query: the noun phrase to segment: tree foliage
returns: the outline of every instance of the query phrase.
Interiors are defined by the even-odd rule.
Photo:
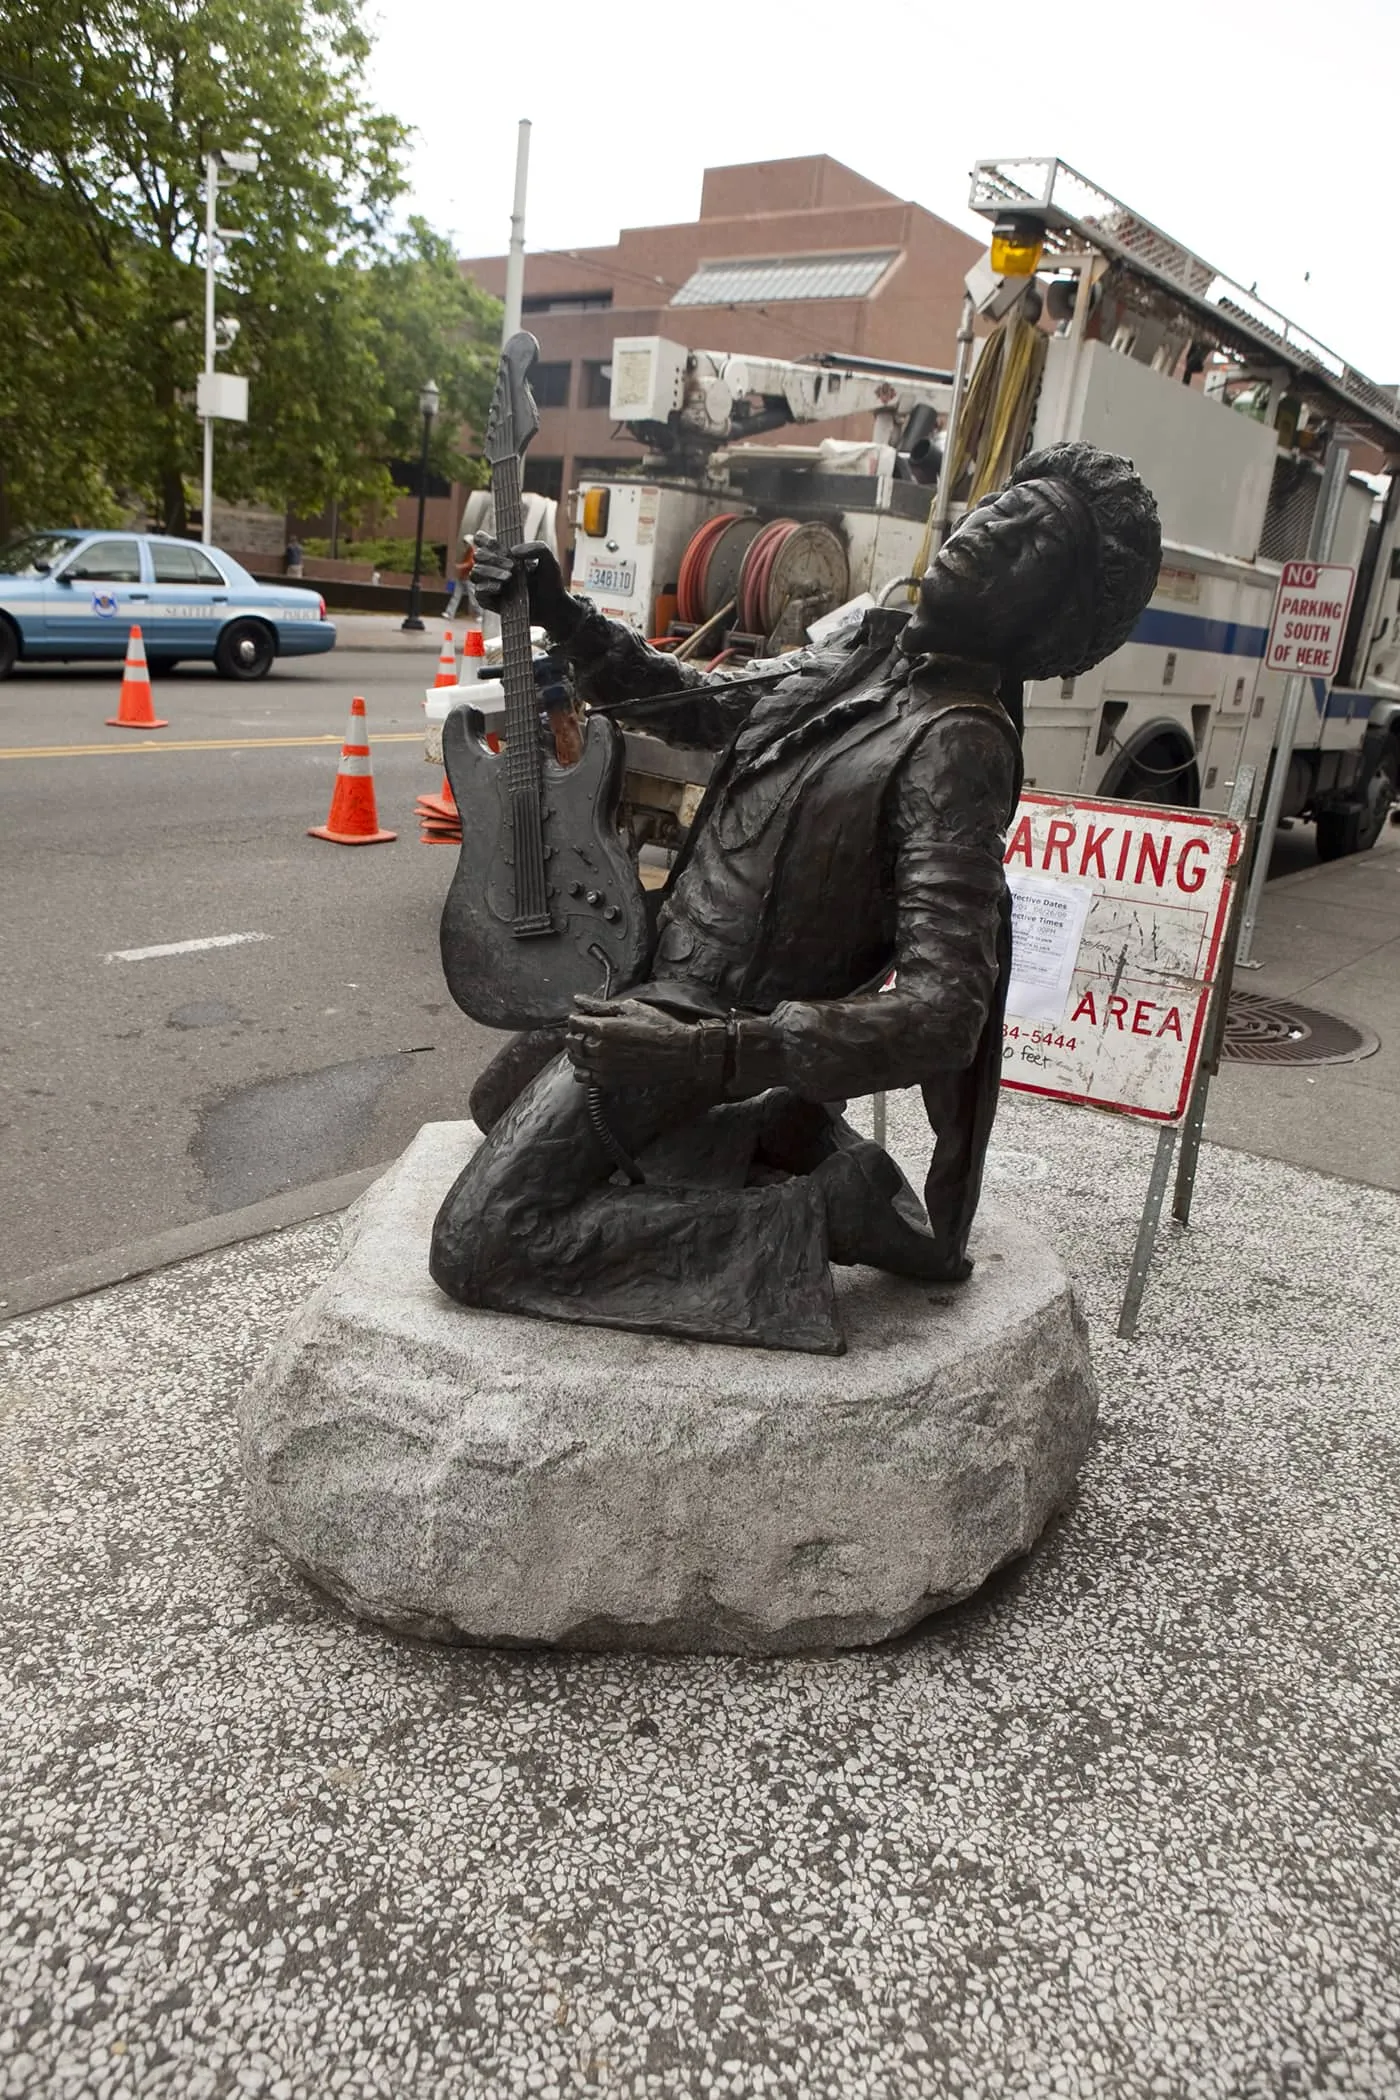
[[[368,104],[363,80],[370,44],[355,0],[10,0],[0,16],[0,270],[10,322],[0,366],[0,523],[105,520],[136,504],[177,530],[199,473],[200,426],[191,403],[203,356],[205,154],[218,148],[256,151],[260,167],[220,194],[219,223],[247,236],[221,245],[217,310],[241,331],[220,366],[250,377],[250,423],[218,425],[217,486],[222,497],[256,497],[311,513],[333,499],[349,510],[388,496],[387,459],[418,453],[418,388],[431,376],[443,392],[432,457],[438,472],[464,472],[455,443],[463,423],[483,423],[500,307],[461,277],[448,244],[421,221],[394,232],[389,214],[403,191],[404,127]]]

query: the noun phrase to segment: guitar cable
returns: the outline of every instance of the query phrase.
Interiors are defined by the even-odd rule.
[[[631,1156],[608,1124],[604,1110],[602,1090],[590,1084],[586,1089],[585,1106],[590,1124],[609,1156],[634,1185],[644,1184],[645,1178],[635,1159]]]

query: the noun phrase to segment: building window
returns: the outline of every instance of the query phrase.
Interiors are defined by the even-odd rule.
[[[872,292],[900,252],[892,250],[790,257],[751,258],[703,262],[672,298],[672,306],[734,304],[865,297]]]
[[[542,495],[557,502],[561,501],[563,460],[559,458],[538,457],[528,452],[523,461],[522,486],[525,492]]]
[[[568,408],[572,365],[567,362],[543,362],[536,365],[529,377],[529,383],[538,408]]]
[[[606,408],[610,406],[612,369],[611,362],[586,361],[584,365],[584,406],[591,409]]]
[[[584,292],[565,292],[528,295],[522,298],[521,306],[522,314],[575,313],[611,309],[614,294],[610,289]]]

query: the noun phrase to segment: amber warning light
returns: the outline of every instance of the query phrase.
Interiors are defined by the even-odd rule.
[[[610,491],[604,488],[593,488],[586,491],[583,499],[581,524],[584,532],[592,537],[600,538],[605,537],[607,531],[610,505]]]
[[[1015,214],[997,221],[993,229],[991,245],[991,266],[998,275],[1016,277],[1034,275],[1044,250],[1044,229],[1036,218],[1023,214]]]

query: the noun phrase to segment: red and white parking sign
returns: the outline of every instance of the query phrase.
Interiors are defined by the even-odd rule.
[[[1022,796],[1004,853],[1013,906],[1013,961],[1003,1033],[1002,1085],[1160,1122],[1176,1121],[1185,1113],[1200,1054],[1209,998],[1220,964],[1231,881],[1242,847],[1242,826],[1225,816],[1094,798],[1062,798],[1028,791]]]
[[[1284,564],[1264,659],[1268,670],[1331,679],[1336,675],[1355,582],[1354,566],[1291,561]]]

